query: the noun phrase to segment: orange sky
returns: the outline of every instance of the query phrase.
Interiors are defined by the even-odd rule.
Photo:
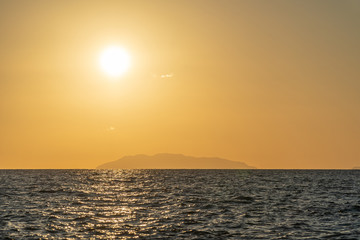
[[[360,3],[356,1],[230,1],[53,1],[0,1],[0,168],[93,168],[100,164],[133,154],[178,153],[195,156],[215,156],[243,162],[258,168],[350,168],[360,165],[360,69],[358,65],[360,61]],[[126,74],[116,79],[108,77],[99,68],[99,55],[108,45],[121,45],[131,54],[132,65]]]

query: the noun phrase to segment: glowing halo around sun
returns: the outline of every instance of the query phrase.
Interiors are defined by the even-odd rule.
[[[112,46],[108,47],[101,53],[99,61],[101,69],[109,76],[112,77],[118,77],[122,75],[129,69],[131,61],[130,62],[130,57],[126,50],[120,47],[116,46]]]

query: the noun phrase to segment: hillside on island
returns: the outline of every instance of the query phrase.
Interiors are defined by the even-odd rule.
[[[197,157],[187,156],[180,154],[173,154],[164,153],[151,156],[147,155],[141,155],[127,156],[123,157],[118,160],[106,163],[101,165],[96,168],[98,169],[255,169],[255,167],[251,167],[244,163],[220,158],[204,157]]]

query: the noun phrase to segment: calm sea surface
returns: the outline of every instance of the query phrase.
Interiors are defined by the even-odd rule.
[[[0,170],[0,239],[76,239],[80,238],[107,239],[244,239],[360,239],[360,171],[340,170],[119,170]]]

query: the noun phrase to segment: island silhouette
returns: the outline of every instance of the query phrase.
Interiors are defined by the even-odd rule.
[[[180,154],[159,153],[151,156],[142,154],[130,156],[125,156],[115,161],[109,162],[98,166],[97,169],[255,169],[255,167],[249,166],[242,162],[233,161],[221,158],[213,157],[199,157],[187,156]]]

